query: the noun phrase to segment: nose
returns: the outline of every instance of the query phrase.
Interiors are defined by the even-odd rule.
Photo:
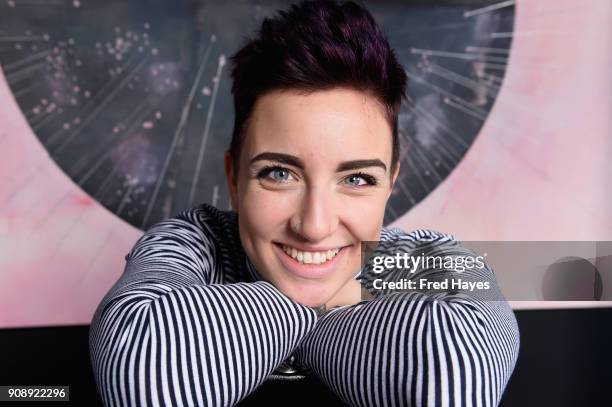
[[[291,220],[292,229],[304,239],[313,242],[323,241],[328,236],[334,232],[338,223],[338,217],[336,211],[336,207],[331,192],[327,191],[320,187],[313,187],[308,188],[300,204],[299,210],[295,213]]]

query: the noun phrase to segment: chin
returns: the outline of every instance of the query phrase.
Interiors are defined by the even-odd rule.
[[[289,293],[282,291],[286,295],[294,301],[300,304],[310,307],[317,307],[328,302],[331,297],[331,293],[324,292],[323,290],[311,288],[307,289],[296,287]]]

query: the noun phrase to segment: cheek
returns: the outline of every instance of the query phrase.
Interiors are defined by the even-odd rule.
[[[283,225],[291,215],[293,208],[295,208],[295,201],[289,196],[279,196],[279,193],[255,187],[247,187],[241,190],[239,197],[239,210],[240,216],[248,227],[250,233],[256,234],[260,237],[268,238],[273,235],[272,231]]]
[[[386,201],[385,197],[381,195],[377,196],[359,197],[349,197],[342,202],[343,214],[344,219],[350,226],[354,233],[362,240],[367,240],[378,236],[377,234],[381,226],[384,216]]]
[[[377,241],[380,237],[380,232],[384,218],[386,199],[379,197],[370,196],[362,199],[353,199],[344,206],[343,217],[345,223],[350,230],[353,236],[360,241]],[[352,250],[350,262],[350,271],[355,271],[361,267],[361,245],[357,244]]]

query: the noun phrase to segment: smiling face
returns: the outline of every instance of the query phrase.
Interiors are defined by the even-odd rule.
[[[258,98],[248,123],[236,173],[228,152],[225,157],[225,166],[234,210],[238,212],[240,238],[246,253],[259,273],[292,300],[308,306],[338,304],[346,295],[359,298],[359,286],[353,278],[360,268],[360,241],[379,240],[386,204],[399,169],[391,177],[392,131],[386,118],[384,109],[374,97],[357,90],[334,88],[305,95],[294,91],[272,91]]]

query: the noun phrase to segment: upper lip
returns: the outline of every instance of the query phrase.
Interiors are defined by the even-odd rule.
[[[337,246],[327,246],[309,247],[292,244],[278,242],[274,242],[282,246],[288,246],[292,248],[294,248],[299,251],[320,252],[325,252],[329,250],[341,249],[346,246],[341,245]]]

